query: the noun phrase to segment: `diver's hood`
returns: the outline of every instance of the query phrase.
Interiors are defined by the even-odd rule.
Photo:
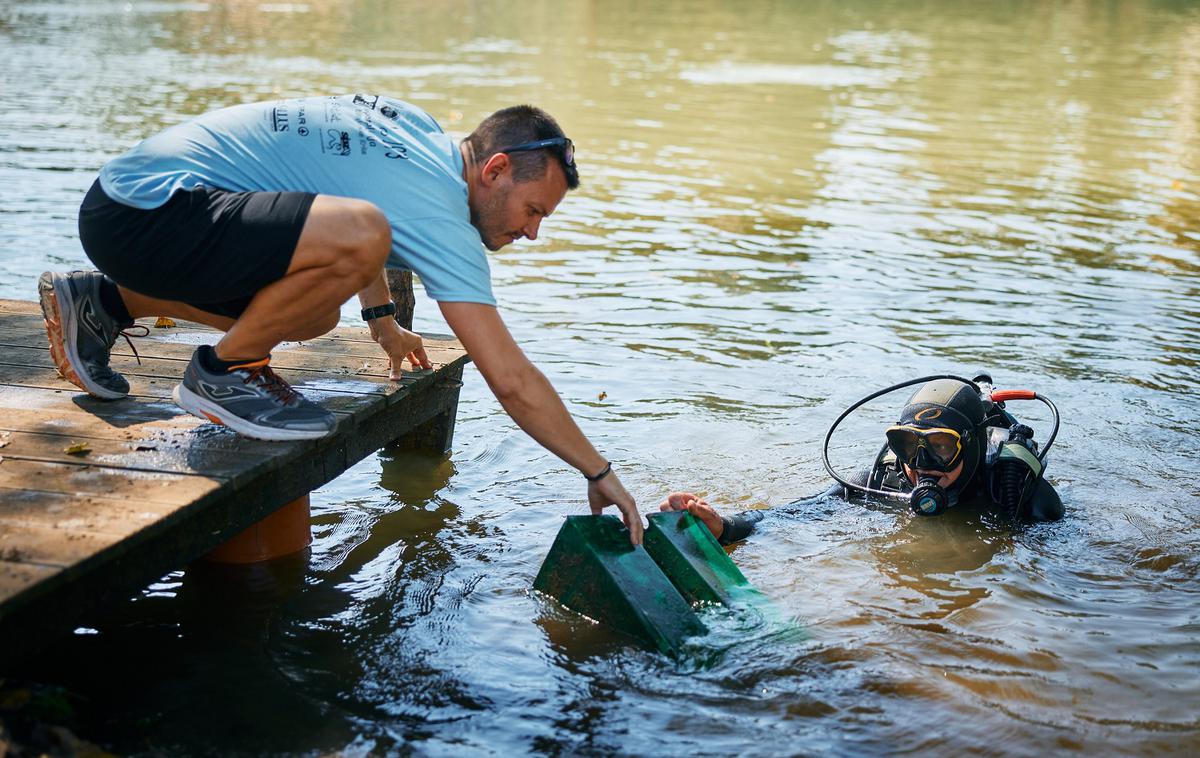
[[[925,383],[912,396],[903,409],[899,420],[899,424],[928,428],[946,428],[956,430],[963,438],[962,472],[947,492],[956,495],[972,480],[981,462],[985,448],[983,425],[986,418],[985,406],[977,387],[952,379],[938,379]]]
[[[984,404],[977,388],[955,380],[940,379],[926,383],[914,393],[902,411],[899,422],[903,424],[931,428],[941,427],[954,429],[965,436],[969,432],[977,431],[986,418]]]

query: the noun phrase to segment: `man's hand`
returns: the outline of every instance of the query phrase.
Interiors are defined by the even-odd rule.
[[[593,515],[600,515],[606,506],[615,504],[621,512],[622,520],[629,531],[631,544],[638,545],[642,543],[643,535],[643,525],[634,500],[626,491],[615,472],[611,472],[598,481],[588,483],[588,500]]]
[[[659,506],[659,511],[686,511],[690,513],[707,527],[716,539],[720,539],[724,531],[724,523],[719,513],[705,501],[695,494],[687,492],[673,492]]]
[[[432,369],[433,365],[426,355],[420,336],[399,326],[391,317],[372,320],[369,324],[371,336],[388,354],[391,380],[399,380],[402,376],[402,362],[407,359],[414,370],[425,369]]]

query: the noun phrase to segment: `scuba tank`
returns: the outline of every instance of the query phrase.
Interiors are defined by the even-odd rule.
[[[992,479],[992,499],[999,504],[1009,518],[1016,520],[1024,516],[1024,507],[1029,501],[1044,470],[1044,464],[1037,454],[1038,448],[1033,439],[1033,429],[1022,424],[1018,424],[1009,429],[1008,439],[1001,444],[995,464],[995,472]]]

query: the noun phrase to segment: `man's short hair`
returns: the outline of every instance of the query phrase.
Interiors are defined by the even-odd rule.
[[[502,109],[489,116],[464,140],[471,150],[476,161],[482,163],[507,148],[538,140],[566,137],[554,118],[541,109],[530,105],[518,105]],[[564,171],[569,189],[576,189],[579,184],[578,172],[573,166],[568,166],[563,159],[563,153],[560,149],[552,147],[545,149],[508,153],[513,172],[513,181],[519,183],[541,178],[546,172],[551,157],[557,160]]]

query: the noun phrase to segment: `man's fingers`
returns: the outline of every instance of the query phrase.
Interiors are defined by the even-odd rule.
[[[414,371],[425,369],[433,369],[432,363],[427,356],[422,347],[407,354],[406,357]]]
[[[630,541],[632,545],[638,545],[642,544],[643,538],[643,528],[640,515],[634,507],[627,511],[623,508],[623,520],[630,533]]]

